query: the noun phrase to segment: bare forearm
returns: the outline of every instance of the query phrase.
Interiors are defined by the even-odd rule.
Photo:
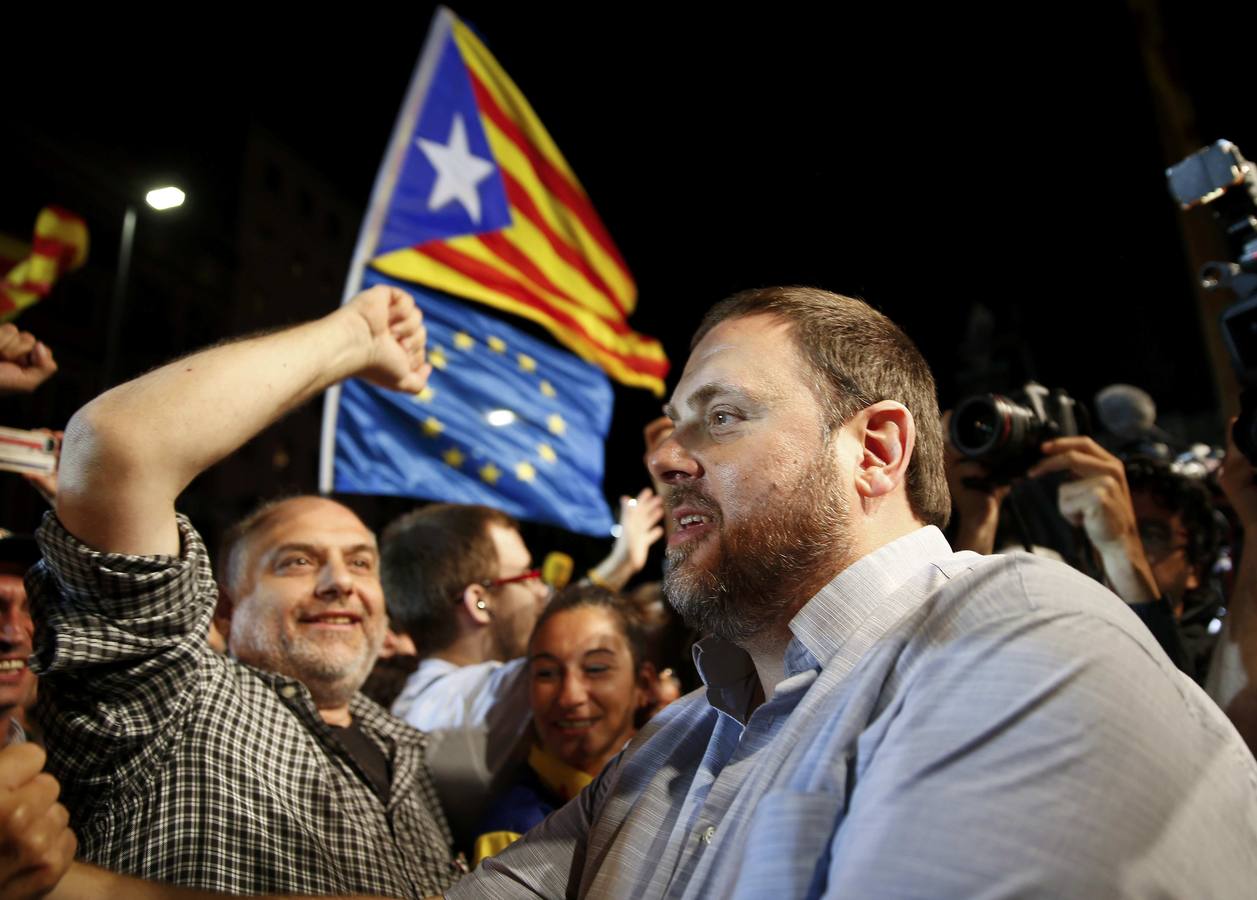
[[[57,513],[65,527],[81,540],[101,550],[141,555],[172,554],[180,550],[173,502],[194,477],[250,439],[265,426],[340,379],[356,375],[387,389],[412,392],[422,388],[431,369],[424,357],[425,330],[412,298],[397,288],[377,284],[324,318],[284,331],[215,347],[168,365],[103,394],[75,415],[65,433],[58,486]]]
[[[1160,592],[1141,545],[1136,540],[1129,545],[1098,546],[1104,569],[1114,592],[1127,603],[1144,603],[1156,600],[1160,597]]]
[[[193,478],[247,441],[262,428],[361,366],[370,335],[365,323],[356,323],[353,316],[334,315],[278,333],[214,347],[170,364],[105,393],[78,412],[67,427],[61,459],[57,512],[65,526],[82,540],[104,549],[134,553],[178,552],[172,512],[176,498]],[[135,520],[141,527],[163,516],[169,520],[156,536],[151,528],[139,527],[132,533],[119,533],[115,522]]]
[[[637,571],[627,556],[618,556],[613,553],[604,559],[590,571],[590,578],[596,584],[617,592],[622,590]]]

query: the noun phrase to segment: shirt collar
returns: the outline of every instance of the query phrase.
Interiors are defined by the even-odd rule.
[[[784,662],[786,678],[811,668],[823,668],[846,647],[852,635],[873,629],[859,645],[858,653],[923,598],[927,590],[901,591],[909,581],[920,577],[929,566],[951,556],[953,552],[940,530],[933,526],[924,526],[870,553],[843,570],[802,607],[788,625],[794,636],[787,648]],[[713,707],[741,720],[758,677],[749,653],[718,637],[707,637],[694,646],[694,662],[707,688],[707,699]]]
[[[417,695],[439,679],[459,670],[460,666],[442,658],[429,656],[421,659],[417,668],[409,680],[408,686],[414,685],[413,693]]]
[[[921,596],[917,591],[908,592],[911,596],[901,596],[901,589],[930,566],[951,556],[953,551],[937,527],[925,526],[883,546],[858,560],[841,572],[800,609],[788,626],[796,637],[786,655],[786,675],[796,674],[807,655],[811,657],[810,666],[824,665],[843,649],[850,638],[876,618],[881,620],[880,632],[918,602]],[[802,646],[795,651],[796,642]]]
[[[693,656],[696,668],[707,688],[706,697],[711,706],[741,721],[745,714],[758,677],[752,659],[748,653],[730,642],[716,636],[709,636],[696,643],[693,648]]]

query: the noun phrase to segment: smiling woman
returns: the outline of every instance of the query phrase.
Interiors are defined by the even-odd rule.
[[[562,591],[540,616],[529,643],[530,697],[536,743],[530,751],[528,765],[516,783],[489,805],[475,848],[476,862],[496,853],[583,789],[636,733],[636,715],[650,702],[653,665],[643,659],[646,636],[633,606],[607,590],[581,583]]]

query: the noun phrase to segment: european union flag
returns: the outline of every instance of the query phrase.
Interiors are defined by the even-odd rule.
[[[600,369],[450,297],[366,271],[362,289],[384,282],[410,292],[423,311],[428,331],[428,357],[434,368],[428,387],[413,397],[352,380],[342,386],[335,416],[334,491],[402,496],[491,505],[515,516],[597,536],[609,535],[613,520],[602,493],[603,448],[614,400],[609,379]]]

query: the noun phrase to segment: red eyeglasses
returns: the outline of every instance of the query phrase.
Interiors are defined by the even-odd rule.
[[[482,586],[489,589],[520,582],[541,578],[542,573],[540,569],[532,569],[514,576],[488,579],[481,582]]]

